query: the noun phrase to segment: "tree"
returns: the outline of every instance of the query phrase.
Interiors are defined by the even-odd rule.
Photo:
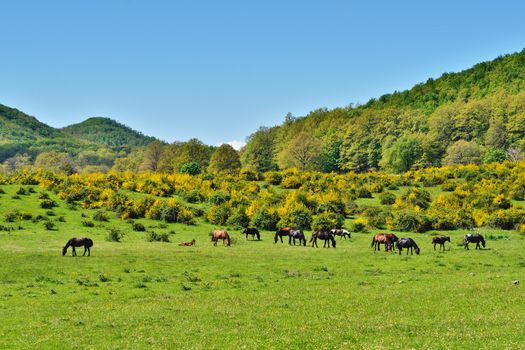
[[[43,152],[39,154],[35,160],[35,168],[40,169],[67,174],[71,174],[75,172],[72,160],[68,153],[62,152],[56,152],[52,151],[50,152]]]
[[[144,156],[142,167],[143,170],[156,172],[158,169],[158,165],[161,158],[162,152],[162,145],[160,141],[156,140],[148,144]]]
[[[188,162],[181,165],[180,172],[184,174],[195,175],[196,175],[200,174],[202,170],[200,164],[196,162]]]
[[[317,138],[306,132],[301,132],[291,140],[287,147],[283,150],[279,156],[279,162],[281,167],[284,168],[296,167],[300,170],[319,170],[321,163],[321,142]]]
[[[223,144],[215,150],[210,159],[210,164],[208,168],[210,172],[223,172],[221,171],[233,172],[239,169],[241,166],[239,155],[237,151],[229,144]]]
[[[484,153],[482,147],[477,144],[476,142],[472,141],[459,140],[447,148],[447,152],[446,156],[443,160],[443,165],[470,164],[480,164]]]
[[[507,142],[505,126],[502,117],[495,117],[490,121],[490,125],[486,133],[485,138],[485,145],[494,148],[505,149],[507,145]]]
[[[262,127],[257,131],[248,137],[247,143],[241,152],[241,162],[244,167],[260,172],[264,172],[268,171],[277,170],[277,166],[274,160],[274,136],[269,128]]]
[[[26,154],[18,154],[13,157],[9,158],[4,161],[0,167],[0,173],[6,173],[6,174],[15,172],[23,170],[25,168],[30,168],[31,164],[30,156]]]
[[[394,171],[400,173],[409,170],[416,162],[419,159],[423,152],[420,139],[412,136],[403,136],[393,143],[390,148],[386,150],[385,155],[386,165]]]
[[[524,158],[523,153],[519,148],[515,147],[511,147],[506,151],[507,159],[510,160],[512,162],[517,162],[523,159]]]
[[[483,163],[488,164],[490,163],[501,162],[505,161],[507,159],[507,155],[505,151],[503,149],[497,148],[489,148],[485,153],[483,159]]]

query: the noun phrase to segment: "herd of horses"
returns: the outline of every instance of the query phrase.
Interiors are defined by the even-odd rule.
[[[383,244],[385,251],[390,251],[399,250],[399,254],[405,249],[413,255],[414,250],[417,256],[420,254],[420,249],[416,243],[412,238],[398,238],[395,234],[389,233],[381,233],[374,235],[371,245],[375,251],[380,251]],[[346,239],[351,237],[351,233],[344,229],[333,229],[328,231],[314,231],[309,241],[313,247],[318,247],[317,242],[318,239],[324,241],[323,247],[336,247],[336,236]],[[287,227],[285,228],[280,228],[275,232],[274,243],[276,243],[280,240],[283,244],[283,237],[288,237],[288,243],[295,246],[297,241],[301,245],[306,246],[307,242],[304,231]],[[72,255],[76,256],[76,247],[84,247],[83,257],[87,252],[90,257],[90,251],[93,244],[93,240],[87,237],[75,237],[68,240],[62,251],[63,257],[67,252],[68,248],[72,246]],[[469,243],[476,243],[476,249],[485,248],[486,242],[481,234],[474,233],[464,235],[464,249],[469,249]],[[229,233],[225,230],[215,230],[210,233],[214,247],[220,239],[223,241],[223,245],[228,246],[232,245]],[[439,250],[445,251],[445,243],[450,242],[450,237],[446,236],[432,237],[432,242],[435,251],[439,243]],[[246,228],[242,233],[246,235],[246,240],[250,234],[253,240],[261,240],[260,232],[255,228]],[[177,245],[181,246],[195,246],[195,239],[189,242],[182,242]]]

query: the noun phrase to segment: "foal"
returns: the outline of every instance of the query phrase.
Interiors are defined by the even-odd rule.
[[[449,236],[440,236],[438,237],[434,237],[432,238],[432,242],[434,246],[434,250],[436,250],[436,245],[439,244],[440,244],[440,251],[442,247],[444,252],[445,250],[445,242],[451,242]]]

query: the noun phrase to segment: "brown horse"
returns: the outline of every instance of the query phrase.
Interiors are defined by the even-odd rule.
[[[215,230],[212,232],[212,236],[211,240],[214,242],[214,246],[216,246],[219,239],[222,239],[223,241],[223,245],[231,246],[230,236],[226,230]]]
[[[293,229],[294,228],[287,227],[285,228],[280,228],[276,231],[274,239],[274,243],[277,243],[280,237],[281,243],[283,243],[283,238],[282,240],[283,235],[285,237],[290,236],[290,234]]]
[[[62,253],[63,257],[67,252],[67,250],[71,245],[72,249],[72,256],[77,256],[75,247],[79,247],[84,246],[84,251],[83,256],[85,256],[86,252],[88,252],[88,256],[90,256],[90,249],[93,245],[93,241],[89,238],[87,237],[83,237],[79,238],[75,237],[69,240],[63,248]]]
[[[432,242],[434,246],[434,250],[436,250],[436,245],[439,244],[440,246],[440,251],[442,247],[443,251],[445,251],[445,242],[451,242],[449,236],[437,236],[439,237],[434,237],[432,238]]]
[[[194,238],[191,242],[182,242],[177,245],[181,246],[194,246],[196,241],[195,240]]]
[[[398,238],[395,234],[381,233],[380,234],[376,234],[373,238],[372,242],[371,247],[374,247],[374,250],[380,251],[380,245],[383,244],[385,245],[385,251],[393,250],[394,246],[394,244],[398,239]]]

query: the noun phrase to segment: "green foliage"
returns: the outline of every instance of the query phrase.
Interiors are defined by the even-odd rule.
[[[40,205],[41,208],[45,209],[49,209],[53,208],[57,206],[57,204],[54,200],[48,199],[43,199],[45,200],[41,200]]]
[[[148,232],[146,239],[149,242],[170,242],[169,235],[168,233],[162,233]]]
[[[57,228],[55,224],[53,222],[49,221],[44,221],[44,225],[43,223],[45,229],[51,231],[56,230]]]
[[[424,232],[430,230],[432,227],[432,220],[427,216],[410,209],[402,209],[404,210],[393,211],[388,225],[390,229],[401,231]]]
[[[390,192],[384,192],[379,195],[380,203],[384,205],[390,205],[394,204],[396,199],[396,195],[394,193]]]
[[[503,149],[497,148],[489,148],[485,153],[483,159],[483,163],[488,164],[490,163],[501,162],[505,161],[507,159],[507,155],[505,151]]]
[[[259,228],[264,230],[268,230],[272,231],[277,229],[277,224],[279,220],[278,213],[272,212],[265,208],[260,208],[251,219],[251,226]]]
[[[199,163],[195,162],[185,162],[187,163],[183,163],[180,168],[180,172],[184,174],[195,175],[197,175],[201,173],[201,166]]]
[[[240,169],[241,165],[239,155],[237,151],[229,144],[223,144],[216,149],[211,156],[210,163],[208,168],[210,172],[228,172],[233,173]]]
[[[109,228],[107,233],[106,240],[112,242],[121,242],[122,238],[124,237],[124,233],[120,230],[118,228],[112,227],[113,228]]]
[[[99,210],[93,215],[93,219],[97,221],[105,222],[109,221],[109,217],[108,217],[107,213],[101,210]]]
[[[217,225],[225,225],[229,218],[231,214],[231,210],[228,206],[224,205],[213,205],[208,211],[206,215],[206,219],[211,223]]]
[[[235,228],[236,229],[246,228],[249,226],[250,222],[250,218],[247,216],[245,207],[240,206],[236,209],[228,219],[227,224]]]
[[[144,225],[140,223],[136,222],[135,221],[132,225],[132,227],[133,231],[142,232],[146,231],[146,229]]]

